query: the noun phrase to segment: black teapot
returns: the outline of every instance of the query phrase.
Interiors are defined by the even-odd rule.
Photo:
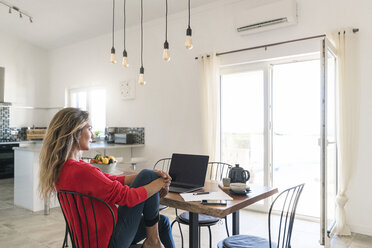
[[[243,168],[239,167],[239,164],[236,164],[235,167],[231,168],[229,174],[229,178],[231,179],[231,183],[245,183],[249,180],[250,176],[250,174],[248,170],[244,170]]]

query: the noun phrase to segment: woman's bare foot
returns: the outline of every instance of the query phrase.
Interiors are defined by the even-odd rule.
[[[157,223],[152,226],[147,226],[146,229],[146,234],[147,238],[145,240],[143,244],[143,248],[164,248],[160,240],[158,230],[158,223]]]
[[[150,239],[146,238],[142,246],[144,248],[163,248],[165,247],[161,244],[160,239]]]

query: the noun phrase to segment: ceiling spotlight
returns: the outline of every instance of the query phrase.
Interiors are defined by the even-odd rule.
[[[14,14],[19,14],[19,18],[23,18],[24,16],[29,19],[30,23],[33,23],[33,19],[31,15],[17,7],[18,6],[12,6],[0,0],[0,5],[3,5],[8,8],[8,12],[9,14],[16,13]]]

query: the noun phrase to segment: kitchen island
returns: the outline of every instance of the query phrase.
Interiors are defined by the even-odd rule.
[[[14,204],[33,211],[37,211],[44,210],[48,212],[49,207],[59,207],[58,200],[54,198],[47,202],[42,201],[39,195],[38,189],[39,179],[39,159],[42,143],[40,142],[30,142],[26,143],[21,143],[19,147],[14,148]],[[130,161],[132,154],[132,149],[144,147],[144,144],[108,144],[104,142],[91,143],[90,151],[83,152],[83,157],[93,157],[93,154],[100,153],[105,155],[108,154],[120,157],[124,161]],[[118,167],[120,167],[119,163]]]

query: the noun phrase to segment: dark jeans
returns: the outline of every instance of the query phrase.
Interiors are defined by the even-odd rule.
[[[165,248],[173,248],[175,247],[172,235],[171,227],[168,218],[162,215],[159,216],[159,193],[157,193],[145,201],[133,207],[119,206],[118,211],[118,219],[113,237],[112,247],[125,248],[146,238],[146,226],[151,226],[158,222],[158,226],[160,239]],[[130,186],[131,187],[136,188],[148,184],[159,177],[154,171],[146,169],[140,172],[135,178]]]

